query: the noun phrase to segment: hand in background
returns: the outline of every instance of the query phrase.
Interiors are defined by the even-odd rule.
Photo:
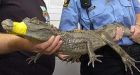
[[[133,41],[140,44],[140,26],[138,25],[134,25],[136,26],[131,26],[131,30],[132,36],[131,37]]]
[[[118,40],[122,39],[124,31],[123,32],[123,28],[119,27],[117,27],[116,31],[115,35],[116,34],[113,40],[116,41],[120,41]]]

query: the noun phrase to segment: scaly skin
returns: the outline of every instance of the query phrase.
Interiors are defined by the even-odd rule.
[[[88,54],[90,60],[88,64],[92,63],[94,66],[94,62],[96,61],[103,62],[97,58],[100,57],[102,57],[102,55],[97,55],[93,52],[96,50],[106,45],[108,45],[113,48],[115,52],[119,54],[122,59],[123,62],[125,66],[125,70],[127,71],[127,67],[130,69],[132,74],[133,74],[132,68],[131,68],[132,66],[138,70],[140,73],[140,71],[135,65],[135,63],[139,61],[137,61],[131,57],[118,45],[114,42],[112,38],[115,36],[116,27],[122,27],[124,31],[124,35],[122,36],[130,36],[131,34],[129,28],[123,26],[122,24],[118,23],[109,24],[100,29],[96,30],[90,30],[84,31],[86,30],[79,30],[81,31],[75,30],[71,31],[61,32],[60,30],[53,26],[38,20],[37,18],[31,18],[33,19],[27,18],[26,17],[23,21],[26,25],[27,26],[27,30],[25,35],[21,35],[19,36],[23,36],[28,39],[35,41],[42,42],[47,40],[53,35],[60,35],[63,42],[62,46],[60,47],[60,51],[61,51],[65,54],[69,55],[69,57],[67,57],[66,61],[71,62],[69,61],[73,62],[78,61],[81,55]],[[9,19],[7,19],[2,22],[3,29],[4,28],[7,32],[11,32],[15,34],[20,35],[17,33],[12,31],[13,25],[13,21]],[[39,59],[42,54],[40,53],[39,53],[35,56],[31,57],[29,63],[32,61],[34,61],[35,64],[38,58]]]

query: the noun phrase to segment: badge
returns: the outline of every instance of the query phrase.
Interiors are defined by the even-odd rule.
[[[48,12],[47,13],[47,8],[43,6],[40,6],[40,7],[42,10],[42,14],[45,19],[46,19],[46,23],[49,23],[50,22],[50,18]]]
[[[63,7],[68,7],[70,0],[64,0],[64,4]]]

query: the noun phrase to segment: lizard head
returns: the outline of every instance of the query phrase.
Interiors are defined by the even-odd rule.
[[[12,32],[13,25],[13,21],[11,19],[7,19],[3,21],[2,20],[1,24],[4,29],[8,32]]]
[[[46,23],[42,21],[41,21],[36,17],[32,18],[27,18],[23,19],[22,23],[23,21],[28,27],[28,31],[35,31],[39,30],[37,31],[42,30],[43,32],[43,29],[45,33],[46,32],[52,34],[57,34],[59,30],[54,26],[48,23]]]
[[[23,19],[21,22],[17,22],[13,21],[10,19],[3,20],[1,24],[2,24],[3,28],[8,32],[14,34],[26,37],[35,39],[40,40],[47,40],[50,36],[54,35],[58,35],[59,33],[59,29],[58,29],[52,25],[49,24],[39,20],[40,19],[34,18],[27,18]]]
[[[26,18],[21,21],[23,22],[15,22],[10,19],[3,20],[1,23],[4,29],[8,32],[13,33],[20,34],[20,32],[28,32],[26,31],[31,32],[41,30],[45,30],[47,32],[48,30],[48,33],[51,32],[53,33],[54,31],[54,34],[58,32],[59,30],[55,27],[54,26],[47,23],[41,21],[35,17],[36,18],[31,18],[31,19],[27,17]]]

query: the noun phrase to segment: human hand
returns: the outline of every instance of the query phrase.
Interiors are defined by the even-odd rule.
[[[65,54],[62,52],[58,52],[56,56],[61,60],[63,61],[72,62],[72,63],[75,62],[80,62],[80,59],[79,59],[75,57],[76,59],[70,57],[72,56]]]
[[[58,52],[56,56],[61,60],[64,61],[68,58],[66,57],[69,57],[69,55],[67,55],[62,52]]]
[[[131,26],[131,30],[130,28],[132,34],[130,38],[132,38],[133,41],[140,44],[140,26],[138,25],[134,25],[136,26]]]
[[[122,27],[117,27],[113,41],[114,40],[115,41],[119,41],[123,36],[124,31]]]
[[[54,37],[56,36],[52,36],[48,41],[35,45],[33,49],[34,49],[34,52],[41,53],[45,54],[50,55],[58,51],[60,46],[61,46],[62,42],[63,41],[59,39],[61,39],[59,35],[58,36]]]

